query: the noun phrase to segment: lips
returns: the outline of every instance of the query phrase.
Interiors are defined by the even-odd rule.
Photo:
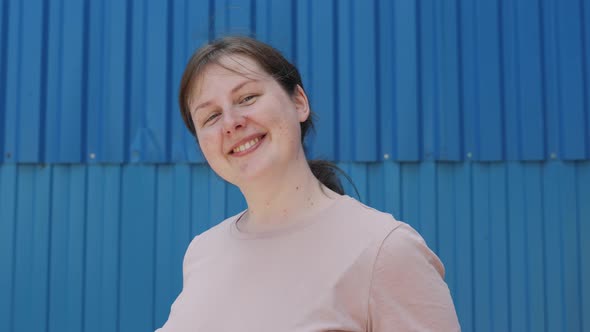
[[[266,134],[255,134],[257,135],[252,135],[242,140],[233,146],[233,147],[229,152],[230,155],[234,155],[236,156],[245,154],[257,147],[261,141],[265,138]]]

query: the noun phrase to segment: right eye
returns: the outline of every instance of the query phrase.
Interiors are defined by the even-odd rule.
[[[215,112],[208,116],[208,118],[202,123],[205,124],[209,124],[207,123],[211,122],[217,118],[220,114],[219,112]]]

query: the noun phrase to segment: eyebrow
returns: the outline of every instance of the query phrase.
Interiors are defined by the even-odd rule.
[[[253,79],[249,79],[245,81],[244,81],[233,88],[232,88],[231,92],[232,94],[234,93],[249,83],[257,82],[260,80]],[[211,101],[207,101],[200,104],[193,109],[192,113],[196,113],[196,112],[199,108],[203,108],[211,105],[212,103]]]

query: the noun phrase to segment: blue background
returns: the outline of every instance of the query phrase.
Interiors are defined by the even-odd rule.
[[[464,331],[590,331],[590,60],[590,3],[584,0],[373,0],[262,0],[156,1],[0,0],[0,331],[150,331],[162,325],[182,285],[182,257],[190,238],[246,207],[238,189],[227,184],[210,171],[180,117],[176,100],[179,80],[187,59],[198,46],[216,37],[231,34],[250,34],[277,47],[299,67],[314,110],[319,116],[316,135],[309,140],[310,155],[336,161],[354,180],[363,201],[415,226],[445,263],[449,283]]]

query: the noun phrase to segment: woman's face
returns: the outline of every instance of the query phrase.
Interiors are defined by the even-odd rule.
[[[254,61],[244,56],[236,55],[220,58],[221,65],[212,63],[207,66],[197,81],[189,99],[189,104],[200,147],[209,164],[215,172],[227,181],[240,187],[254,180],[265,178],[272,180],[273,176],[280,176],[299,158],[305,158],[302,150],[300,123],[306,120],[309,115],[309,106],[304,91],[299,87],[294,95],[290,96],[283,88]]]

